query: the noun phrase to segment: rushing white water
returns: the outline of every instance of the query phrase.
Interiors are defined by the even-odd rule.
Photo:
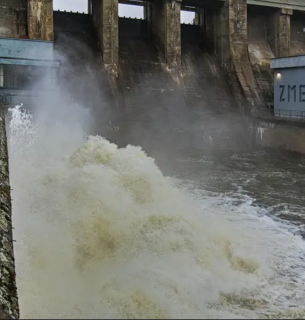
[[[194,188],[191,194],[169,178],[163,176],[153,160],[139,148],[132,146],[120,149],[101,137],[86,137],[79,121],[57,120],[52,123],[52,111],[47,115],[48,123],[38,116],[36,120],[17,107],[10,111],[9,136],[10,165],[13,205],[13,217],[18,291],[22,318],[158,318],[191,318],[266,317],[303,318],[305,264],[303,260],[304,245],[301,239],[290,234],[271,221],[257,216],[255,209],[246,203],[234,207],[227,199],[224,203],[220,197],[208,198]]]

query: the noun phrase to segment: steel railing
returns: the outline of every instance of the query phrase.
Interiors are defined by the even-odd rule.
[[[294,110],[280,109],[269,109],[265,108],[267,109],[261,109],[253,111],[252,114],[255,117],[275,119],[285,119],[293,121],[305,121],[305,111]]]

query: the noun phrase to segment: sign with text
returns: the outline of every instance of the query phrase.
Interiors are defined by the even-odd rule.
[[[305,101],[305,84],[303,85],[279,85],[280,91],[280,98],[279,96],[280,102],[296,103],[298,102],[300,103],[304,103]]]
[[[305,68],[288,68],[275,72],[274,79],[275,88],[274,97],[274,105],[275,109],[285,110],[290,111],[305,111]]]

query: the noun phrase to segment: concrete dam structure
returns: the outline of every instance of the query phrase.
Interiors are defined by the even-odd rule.
[[[30,107],[41,94],[37,85],[33,87],[45,71],[64,87],[72,100],[86,106],[92,111],[95,121],[91,132],[104,135],[119,144],[134,143],[152,151],[170,148],[179,149],[197,149],[211,148],[236,150],[253,142],[269,147],[280,147],[300,152],[304,151],[304,142],[292,143],[305,129],[290,119],[278,123],[260,116],[260,112],[272,109],[274,100],[273,77],[269,62],[274,58],[305,54],[304,6],[298,1],[229,0],[223,1],[200,0],[144,1],[128,0],[123,3],[143,6],[144,20],[118,17],[118,0],[88,0],[88,14],[53,11],[52,0],[0,0],[0,105],[6,107],[22,103]],[[0,121],[0,143],[1,169],[0,248],[1,258],[0,281],[0,318],[19,318],[13,254],[7,149],[4,112],[1,108]],[[181,9],[195,12],[194,25],[180,24]],[[289,132],[289,140],[278,140],[279,132]]]
[[[260,144],[265,144],[259,128],[266,125],[249,116],[253,110],[267,110],[273,107],[273,74],[270,68],[270,60],[277,57],[302,54],[304,50],[304,34],[302,24],[302,4],[292,1],[284,5],[279,1],[227,1],[187,0],[170,2],[150,1],[131,1],[126,3],[143,6],[144,19],[118,18],[118,1],[88,1],[88,14],[52,11],[52,1],[34,1],[16,0],[12,2],[1,0],[1,37],[14,39],[28,37],[27,42],[39,40],[52,45],[54,50],[53,59],[60,64],[60,75],[58,80],[70,89],[73,98],[96,112],[96,126],[103,130],[109,122],[121,130],[118,136],[125,141],[133,141],[145,147],[145,141],[158,140],[158,136],[167,137],[161,141],[171,144],[176,140],[180,146],[227,148],[235,148],[245,143],[245,131]],[[196,15],[193,25],[180,24],[180,10],[192,10]],[[10,58],[11,65],[15,54],[4,53],[9,44],[3,44],[1,58]],[[267,146],[273,146],[272,140],[269,135]],[[11,67],[5,66],[7,78]],[[90,100],[83,101],[85,96],[90,96]],[[65,81],[76,77],[80,80]],[[291,149],[286,143],[283,148]],[[292,151],[299,151],[297,146]]]
[[[94,2],[92,8],[93,12],[92,16],[74,13],[54,12],[54,24],[55,48],[59,51],[71,54],[68,60],[78,58],[80,62],[71,63],[73,67],[89,70],[86,66],[92,65],[92,59],[86,59],[86,54],[97,57],[99,52],[103,52],[102,57],[103,63],[99,63],[98,74],[91,68],[90,74],[100,81],[99,89],[93,92],[94,97],[103,90],[103,97],[108,94],[107,102],[111,101],[115,107],[117,115],[121,120],[116,126],[120,128],[120,137],[123,129],[126,142],[132,141],[145,147],[145,141],[156,141],[160,148],[160,140],[158,136],[163,137],[162,141],[172,145],[174,138],[181,145],[188,146],[220,144],[224,147],[229,145],[228,138],[233,143],[242,143],[245,136],[239,133],[245,129],[242,123],[242,119],[220,64],[212,50],[208,45],[204,45],[202,28],[198,25],[180,25],[180,9],[176,15],[176,26],[175,38],[167,40],[166,48],[159,44],[152,28],[155,22],[147,20],[120,18],[113,22],[113,28],[117,29],[118,44],[110,44],[114,47],[108,52],[99,47],[108,39],[101,39],[101,34],[96,34],[96,30],[100,31],[99,27],[93,25],[99,23],[95,15]],[[93,109],[99,111],[99,106],[103,101],[102,97],[96,98],[97,104]],[[73,46],[83,46],[83,58],[79,57],[82,52]],[[113,99],[108,99],[110,91]]]

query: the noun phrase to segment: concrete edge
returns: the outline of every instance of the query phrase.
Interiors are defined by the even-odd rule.
[[[278,58],[272,59],[270,65],[271,69],[276,69],[293,68],[304,67],[305,65],[305,56],[303,55],[299,55],[301,56],[294,56]]]
[[[9,169],[7,141],[5,122],[5,113],[4,108],[0,105],[0,319],[19,319],[19,308],[16,284],[15,265],[13,245],[12,222],[11,191],[9,180]]]

